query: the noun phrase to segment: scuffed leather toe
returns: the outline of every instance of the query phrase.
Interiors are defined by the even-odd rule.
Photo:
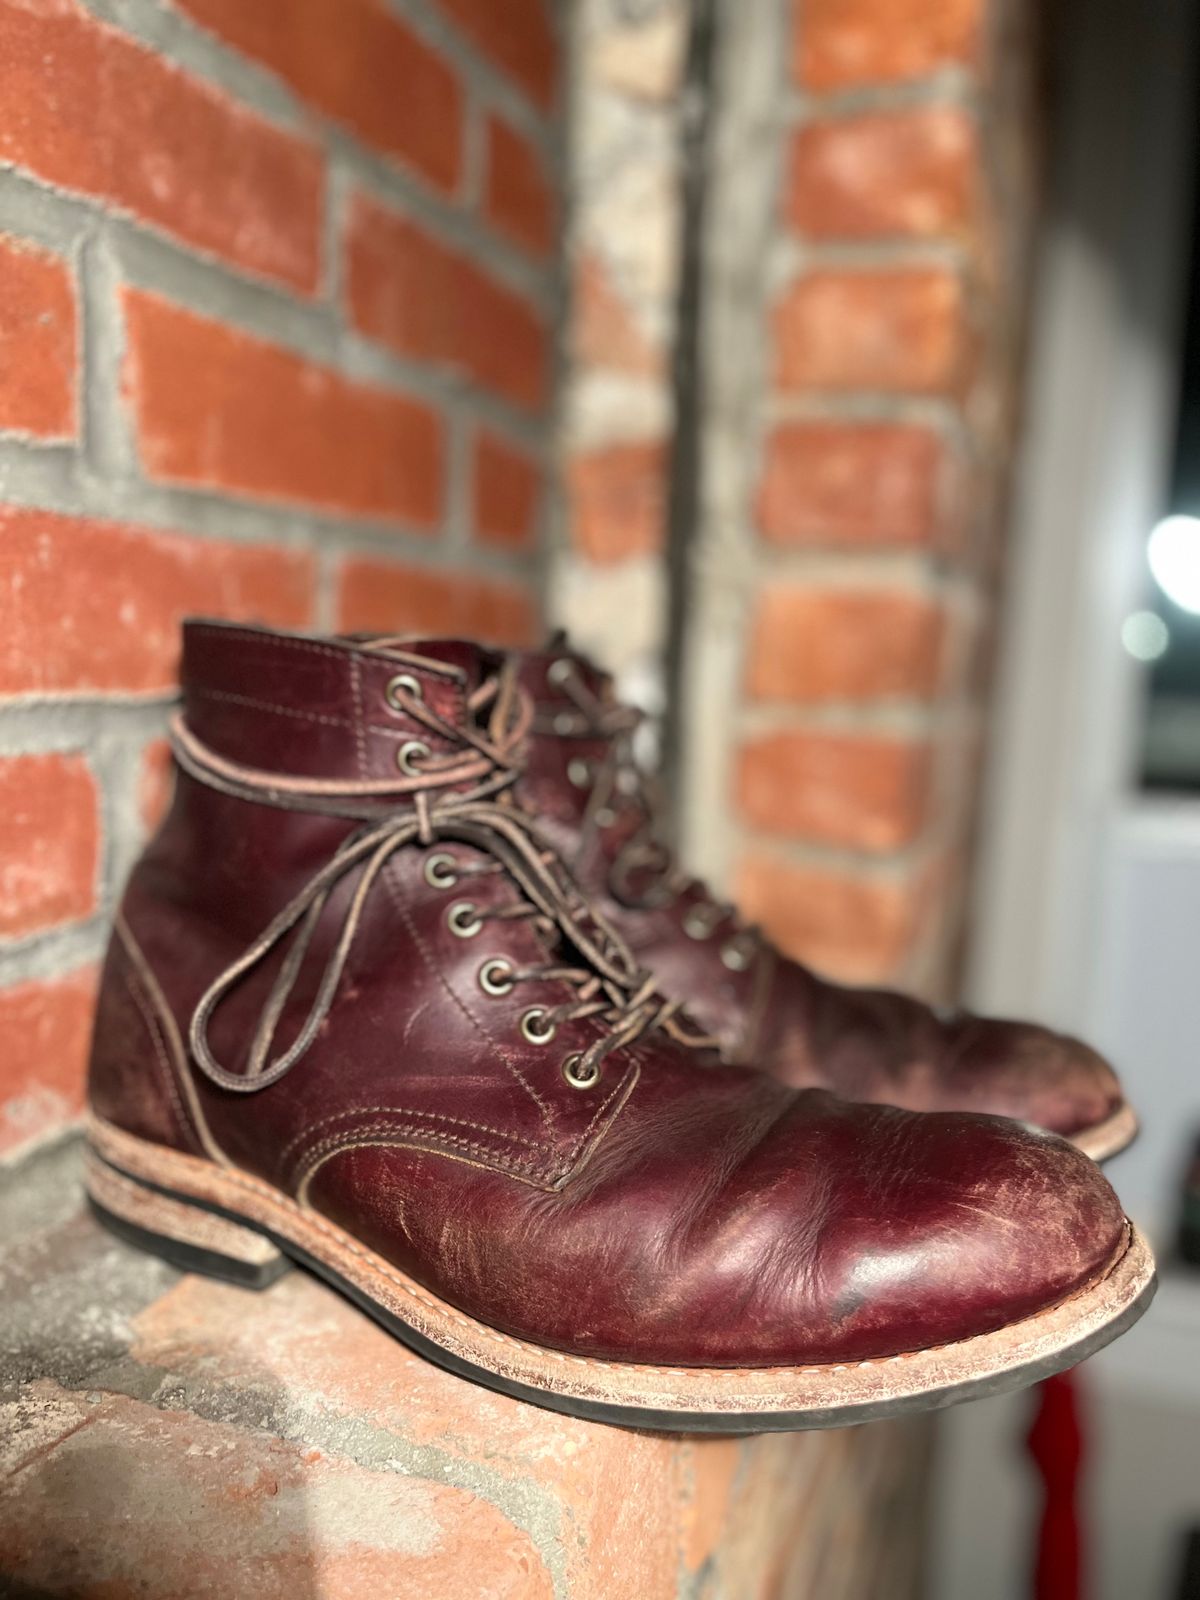
[[[878,1108],[891,1134],[890,1148],[875,1152],[872,1172],[865,1147],[858,1199],[840,1203],[827,1223],[821,1258],[829,1277],[828,1302],[840,1310],[832,1359],[853,1360],[950,1343],[1011,1324],[1067,1299],[1103,1275],[1127,1242],[1128,1226],[1115,1193],[1091,1161],[1063,1141],[991,1116],[944,1114],[914,1115]]]
[[[1012,1116],[1068,1137],[1098,1125],[1114,1114],[1124,1102],[1117,1074],[1100,1054],[1079,1040],[1033,1024],[983,1019],[967,1015],[948,1026],[945,1055],[945,1080],[960,1092],[961,1104]]]
[[[842,988],[817,979],[792,963],[783,963],[772,990],[773,1026],[767,1044],[767,1063],[776,1077],[795,1086],[819,1084],[845,1097],[917,1111],[962,1111],[1004,1116],[1071,1138],[1105,1122],[1125,1105],[1119,1078],[1105,1059],[1085,1043],[1037,1024],[983,1018],[968,1012],[939,1013],[911,997],[884,990]]]

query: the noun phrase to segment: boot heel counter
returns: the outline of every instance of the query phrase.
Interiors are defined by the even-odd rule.
[[[200,1143],[180,1084],[181,1052],[177,1033],[145,973],[145,963],[122,916],[118,915],[104,963],[93,1032],[88,1079],[88,1106],[98,1116],[129,1133],[182,1150],[196,1150]]]

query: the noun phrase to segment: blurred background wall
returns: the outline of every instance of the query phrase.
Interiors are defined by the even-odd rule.
[[[193,611],[303,626],[481,633],[510,644],[536,636],[555,359],[562,46],[542,0],[440,0],[393,9],[374,0],[297,0],[282,9],[232,0],[0,1],[0,813],[0,1150],[15,1150],[79,1112],[92,986],[114,896],[163,799],[167,763],[160,735],[176,669],[178,619]]]
[[[1024,0],[951,0],[935,5],[852,0],[764,0],[750,7],[677,0],[585,0],[574,12],[567,360],[560,427],[566,523],[552,571],[553,612],[653,711],[668,703],[667,750],[686,850],[789,950],[850,981],[899,981],[944,994],[953,987],[962,925],[1015,434],[1039,159],[1038,44]]]
[[[693,618],[682,647],[688,770],[683,813],[689,846],[789,950],[850,981],[898,982],[944,996],[952,988],[970,858],[992,619],[998,599],[1026,308],[1028,249],[1036,199],[1038,113],[1031,11],[1021,0],[952,0],[936,5],[810,0],[805,4],[720,9],[711,137],[714,176],[705,225],[703,508],[689,555]]]

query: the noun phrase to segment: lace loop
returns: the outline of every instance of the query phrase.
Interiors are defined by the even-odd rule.
[[[397,707],[452,745],[422,761],[419,771],[383,780],[293,778],[267,773],[228,760],[211,751],[176,716],[171,733],[179,763],[200,782],[241,798],[363,822],[237,959],[213,981],[193,1011],[188,1039],[198,1067],[215,1084],[234,1093],[254,1093],[279,1081],[308,1051],[328,1015],[373,887],[393,854],[411,844],[458,840],[493,858],[485,863],[455,862],[454,879],[474,873],[503,872],[523,891],[523,901],[477,908],[480,920],[531,919],[545,939],[564,936],[584,961],[512,969],[512,979],[559,980],[576,990],[570,1001],[541,1008],[541,1026],[553,1030],[565,1022],[591,1017],[604,1019],[609,1031],[580,1054],[588,1078],[610,1052],[661,1026],[685,1044],[708,1045],[674,1019],[679,1004],[663,1000],[624,942],[591,908],[535,832],[534,823],[515,806],[509,791],[519,772],[516,754],[530,722],[530,709],[508,664],[469,698],[473,713],[490,712],[487,730],[449,724],[397,677],[390,686]],[[245,1073],[232,1072],[215,1058],[208,1028],[217,1008],[244,977],[290,939],[256,1026]],[[272,1056],[275,1033],[329,899],[347,873],[361,872],[311,1006],[290,1046]]]

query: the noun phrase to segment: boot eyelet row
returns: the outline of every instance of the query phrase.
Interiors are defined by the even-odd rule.
[[[594,1062],[585,1066],[582,1053],[576,1052],[564,1058],[561,1067],[563,1077],[570,1086],[578,1090],[585,1091],[591,1089],[600,1080],[601,1068]]]
[[[411,673],[398,673],[389,680],[384,691],[384,697],[387,704],[392,710],[402,713],[407,709],[400,696],[402,692],[417,701],[423,700],[423,691],[420,681]]]
[[[501,958],[493,958],[484,962],[477,975],[479,986],[486,994],[496,997],[504,996],[511,992],[515,984],[512,967],[509,962]]]
[[[451,932],[459,938],[472,938],[481,931],[483,923],[478,914],[478,907],[471,901],[460,901],[451,906],[446,915],[446,920]]]
[[[553,1022],[544,1023],[546,1013],[543,1007],[532,1007],[524,1012],[520,1019],[520,1030],[527,1043],[539,1046],[549,1044],[558,1030]]]
[[[420,768],[415,764],[431,754],[429,746],[420,740],[406,740],[396,749],[395,762],[400,771],[408,776],[417,776]]]
[[[423,876],[425,881],[432,889],[448,889],[456,886],[458,879],[456,858],[447,852],[438,852],[427,857],[423,865]]]

